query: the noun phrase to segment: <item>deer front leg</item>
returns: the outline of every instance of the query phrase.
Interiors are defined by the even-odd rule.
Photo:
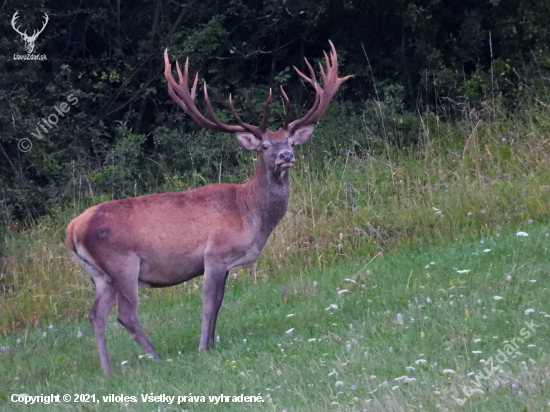
[[[202,318],[201,336],[199,348],[199,351],[202,352],[208,349],[213,345],[215,328],[218,312],[222,302],[224,294],[225,283],[229,273],[225,268],[221,269],[207,268],[204,273],[203,286],[203,295]]]

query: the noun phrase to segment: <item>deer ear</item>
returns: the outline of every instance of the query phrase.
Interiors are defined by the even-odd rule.
[[[290,138],[294,143],[295,145],[299,145],[305,143],[310,137],[315,128],[315,125],[306,125],[308,126],[303,126],[297,129]]]
[[[261,144],[261,140],[259,139],[251,133],[247,132],[237,132],[235,134],[242,146],[247,149],[252,150],[257,150]]]

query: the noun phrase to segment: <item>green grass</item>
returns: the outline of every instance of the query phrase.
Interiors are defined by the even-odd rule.
[[[147,358],[112,314],[106,336],[114,371],[109,376],[102,375],[89,321],[81,318],[53,321],[51,330],[45,325],[1,338],[2,345],[10,347],[0,354],[0,410],[53,410],[57,408],[86,411],[113,410],[152,411],[264,410],[273,411],[406,411],[421,410],[510,411],[535,411],[548,409],[550,375],[548,349],[550,342],[548,304],[550,253],[550,226],[525,224],[521,229],[529,233],[529,237],[518,237],[515,232],[498,235],[493,230],[474,241],[457,241],[444,245],[432,241],[372,260],[370,256],[345,259],[327,268],[297,269],[272,277],[260,277],[255,284],[250,276],[237,275],[229,280],[216,331],[221,340],[214,349],[201,355],[197,351],[200,329],[200,286],[179,298],[143,296],[140,309],[142,325],[166,361],[155,362]],[[486,365],[479,362],[494,357],[513,339],[523,338],[516,353],[500,364],[496,372],[460,407],[452,397],[465,399],[464,386],[475,388],[470,372],[478,373]],[[94,394],[100,403],[25,406],[9,402],[12,393],[43,394]],[[206,396],[206,402],[180,404],[142,403],[140,394]],[[265,403],[208,403],[208,396],[219,395],[261,395]],[[110,394],[136,396],[138,403],[104,403],[102,397]],[[534,321],[538,327],[527,338],[524,321]],[[403,326],[396,320],[401,313]],[[467,268],[469,273],[456,273]],[[394,380],[405,375],[408,379]]]
[[[528,111],[515,114],[471,112],[464,121],[445,123],[433,115],[422,116],[422,146],[400,150],[384,145],[384,140],[365,127],[360,136],[346,135],[337,122],[332,120],[318,128],[310,146],[297,149],[298,162],[292,173],[290,206],[288,212],[270,237],[264,254],[248,274],[256,280],[277,277],[289,270],[327,268],[357,256],[376,256],[419,244],[428,238],[436,242],[478,238],[492,231],[510,229],[526,223],[530,219],[540,223],[550,220],[550,160],[548,153],[550,130],[550,114],[545,107],[531,106]],[[0,231],[0,268],[0,335],[54,321],[60,317],[73,320],[88,312],[93,296],[93,289],[63,243],[65,227],[70,219],[91,204],[75,200],[73,204],[26,226],[22,231],[17,224]],[[160,299],[182,297],[190,288],[170,288],[144,293]],[[187,182],[172,178],[170,186],[151,188],[151,192],[188,189],[204,182]],[[356,141],[371,142],[383,151],[359,145]],[[106,199],[103,194],[96,194],[93,204]],[[323,143],[322,150],[315,149],[315,142]]]
[[[90,204],[76,201],[37,221],[0,229],[0,346],[10,346],[0,354],[0,410],[44,410],[43,406],[23,406],[9,402],[11,394],[94,394],[101,403],[63,404],[66,409],[83,410],[200,411],[204,410],[341,411],[399,411],[422,410],[533,411],[546,409],[550,396],[544,382],[548,380],[548,321],[546,309],[549,275],[547,224],[550,220],[550,160],[548,156],[550,117],[547,110],[533,105],[523,113],[469,113],[462,122],[446,123],[429,114],[421,118],[423,139],[418,147],[398,151],[365,128],[362,136],[345,135],[334,120],[319,127],[314,138],[323,143],[322,151],[308,147],[297,150],[298,164],[292,172],[290,209],[269,240],[264,254],[253,268],[230,278],[217,329],[221,341],[210,353],[198,354],[202,278],[168,289],[142,290],[140,314],[144,329],[167,362],[151,362],[112,315],[106,337],[114,370],[108,377],[100,373],[97,351],[86,315],[93,301],[93,285],[74,261],[63,242],[66,223]],[[494,358],[514,339],[524,339],[518,348],[480,388],[473,383],[482,366],[480,360]],[[206,402],[175,405],[141,402],[141,394],[206,396]],[[264,403],[210,404],[207,396],[234,395],[262,396]],[[198,185],[174,177],[168,187],[151,188],[151,192],[186,189]],[[102,403],[108,394],[135,396],[139,403]],[[525,339],[525,320],[542,325]],[[529,237],[515,236],[519,229],[527,230]],[[97,193],[94,203],[108,199]],[[461,407],[454,398],[466,400]]]

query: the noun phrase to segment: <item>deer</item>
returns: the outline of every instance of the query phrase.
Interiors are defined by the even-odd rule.
[[[235,135],[244,148],[258,152],[253,175],[244,184],[212,184],[181,192],[160,193],[109,201],[90,207],[67,224],[66,242],[72,251],[74,258],[91,278],[95,286],[95,299],[88,316],[92,326],[99,354],[101,368],[106,374],[111,368],[105,341],[106,320],[118,296],[118,320],[150,357],[159,361],[161,357],[142,329],[138,317],[138,287],[167,287],[180,284],[203,275],[202,297],[202,318],[199,353],[213,347],[216,320],[224,295],[225,284],[230,270],[252,267],[259,257],[271,233],[285,214],[289,203],[289,170],[295,162],[293,147],[307,141],[340,85],[353,76],[337,77],[338,61],[335,46],[330,41],[330,57],[324,52],[326,68],[320,63],[321,86],[310,63],[305,59],[310,78],[294,67],[301,79],[312,85],[315,91],[315,101],[304,117],[290,122],[290,100],[281,86],[286,113],[283,126],[275,131],[268,130],[267,123],[272,96],[270,88],[260,125],[256,126],[244,122],[235,109],[230,94],[229,105],[237,124],[230,125],[220,121],[209,100],[206,81],[203,86],[204,100],[210,117],[205,117],[196,106],[195,99],[199,75],[196,73],[191,90],[188,85],[188,58],[185,63],[183,75],[177,61],[176,66],[179,82],[174,79],[167,49],[164,53],[165,73],[169,95],[190,118],[206,129]]]
[[[34,30],[31,36],[27,35],[27,31],[21,32],[17,26],[16,28],[16,21],[18,17],[18,10],[13,15],[11,23],[13,28],[17,33],[21,35],[25,43],[25,47],[28,54],[32,53],[34,49],[36,40],[38,36],[45,28],[49,20],[48,14],[44,13],[45,20],[41,29],[39,30]]]

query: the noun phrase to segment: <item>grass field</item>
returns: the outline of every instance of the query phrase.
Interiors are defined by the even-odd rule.
[[[518,230],[528,233],[528,237],[518,236],[515,230],[508,233],[489,232],[473,241],[429,242],[378,258],[356,256],[326,268],[289,271],[277,277],[257,279],[231,273],[216,330],[220,342],[209,353],[199,354],[201,285],[177,299],[144,297],[139,311],[144,329],[165,360],[158,363],[149,359],[112,315],[107,328],[107,342],[113,366],[112,374],[103,376],[88,319],[62,320],[0,338],[0,410],[55,410],[203,411],[218,410],[317,411],[458,411],[537,411],[550,409],[550,372],[548,349],[550,342],[550,311],[548,307],[550,228],[541,224],[526,224]],[[94,394],[96,402],[25,405],[9,401],[13,393],[35,395],[46,394]],[[246,403],[226,398],[216,404],[208,396],[261,396],[263,403]],[[174,403],[141,401],[144,394],[176,396]],[[122,402],[103,401],[110,394],[136,397]],[[204,403],[198,398],[178,404],[178,396],[204,396]]]
[[[157,363],[148,358],[112,314],[106,331],[113,370],[109,376],[102,373],[87,314],[93,301],[93,287],[63,243],[66,222],[87,207],[110,198],[104,193],[89,195],[75,192],[73,201],[36,221],[0,227],[0,410],[159,411],[259,410],[278,411],[529,411],[550,410],[549,372],[550,312],[546,305],[550,278],[549,236],[550,206],[550,116],[546,105],[531,105],[523,112],[507,113],[503,109],[467,112],[461,121],[446,122],[430,114],[421,116],[423,140],[416,146],[399,150],[386,144],[391,131],[381,139],[365,126],[361,136],[346,135],[340,127],[346,116],[318,128],[314,137],[326,147],[316,151],[311,146],[297,150],[298,163],[292,173],[290,205],[287,214],[274,231],[254,268],[230,274],[216,332],[220,340],[212,351],[199,355],[201,278],[176,287],[141,291],[140,316],[144,329],[165,360]],[[71,402],[30,405],[11,402],[12,394],[71,395]],[[189,181],[175,176],[168,186],[150,188],[151,192],[183,190],[207,183],[204,179]],[[239,402],[241,394],[264,402]],[[174,396],[172,403],[156,396]],[[91,395],[74,402],[76,394]],[[392,123],[399,132],[397,116]]]
[[[430,114],[422,117],[423,145],[404,149],[388,146],[381,151],[358,146],[356,139],[383,148],[385,141],[365,127],[361,136],[349,136],[333,121],[319,127],[312,139],[327,146],[325,151],[316,151],[314,144],[297,149],[298,162],[291,175],[291,197],[288,211],[271,236],[258,263],[244,273],[256,280],[276,278],[295,270],[327,269],[358,256],[377,256],[417,246],[429,238],[435,243],[445,243],[457,239],[474,239],[496,230],[510,230],[533,220],[540,223],[550,221],[550,112],[540,105],[520,113],[471,112],[463,121],[445,122]],[[90,197],[75,192],[74,200],[38,220],[0,228],[0,336],[64,319],[78,319],[88,312],[93,298],[91,283],[74,261],[64,242],[65,227],[71,218],[90,206],[109,199],[108,195],[97,193]],[[150,187],[150,192],[184,190],[213,181],[184,181],[181,177],[172,179],[167,187]],[[170,288],[143,292],[144,296],[171,300],[187,294],[188,288]]]

